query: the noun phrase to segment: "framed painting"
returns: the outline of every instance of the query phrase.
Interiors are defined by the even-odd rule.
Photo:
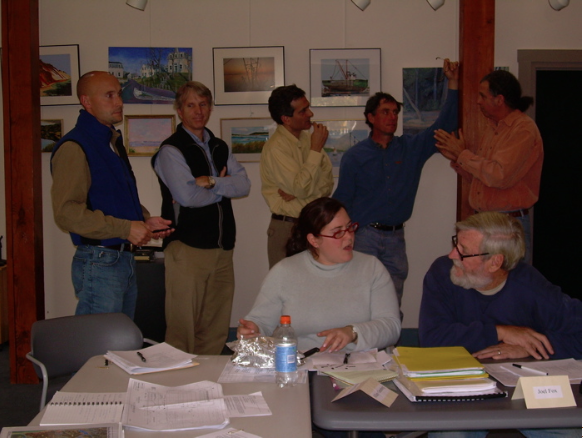
[[[314,122],[324,124],[328,129],[329,134],[324,149],[328,155],[333,165],[333,172],[335,177],[339,175],[339,168],[342,157],[346,151],[357,143],[367,138],[370,131],[364,120],[314,120]]]
[[[152,156],[157,152],[162,142],[174,132],[176,126],[175,115],[130,115],[124,117],[124,126],[125,136],[124,143],[129,156]]]
[[[52,152],[54,146],[61,138],[63,134],[63,119],[41,119],[41,151],[49,153]]]
[[[370,49],[310,49],[310,83],[311,105],[315,107],[320,106],[340,107],[355,106],[364,106],[369,97],[381,90],[381,48],[372,48]]]
[[[269,47],[253,47],[213,48],[214,84],[214,93],[215,105],[267,104],[271,92],[277,87],[284,85],[285,81],[284,74],[284,46],[271,46]]]
[[[124,103],[133,104],[173,104],[176,92],[181,86],[192,79],[192,48],[162,47],[109,47],[108,55],[109,59],[109,66],[108,71],[119,80],[122,87],[122,98]]]
[[[259,162],[263,146],[269,137],[275,132],[277,125],[271,118],[235,118],[231,119],[221,119],[221,137],[229,146],[236,159],[240,162]]]
[[[79,45],[51,45],[51,46],[39,46],[40,70],[39,74],[40,82],[40,97],[41,105],[75,105],[79,103],[76,93],[76,86],[80,76],[79,53]]]

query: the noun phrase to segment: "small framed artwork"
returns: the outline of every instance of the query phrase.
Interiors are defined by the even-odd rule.
[[[263,146],[270,136],[275,132],[277,125],[271,118],[236,118],[232,119],[221,119],[221,137],[229,146],[236,159],[240,162],[259,162]]]
[[[172,134],[175,130],[175,115],[131,115],[129,116],[124,116],[125,140],[125,146],[129,156],[152,156],[157,152],[162,142]]]
[[[370,49],[310,49],[310,80],[311,106],[345,107],[350,106],[364,106],[369,97],[381,90],[381,48],[372,48]]]
[[[284,74],[284,46],[270,46],[268,47],[251,47],[213,48],[214,84],[214,93],[215,105],[267,104],[271,92],[277,87],[284,85],[285,81]]]
[[[340,163],[343,155],[347,150],[359,142],[367,138],[370,131],[364,120],[314,120],[314,121],[325,125],[328,129],[329,134],[324,149],[328,155],[332,163],[334,176],[338,176]]]
[[[61,138],[63,134],[63,119],[41,119],[41,151],[44,152],[50,153],[55,145]]]
[[[54,45],[52,46],[40,46],[39,50],[40,64],[40,97],[41,105],[74,105],[79,103],[76,93],[76,86],[80,76],[79,55],[79,45]]]

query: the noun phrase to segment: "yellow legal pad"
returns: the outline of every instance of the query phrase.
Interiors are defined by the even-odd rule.
[[[489,375],[484,372],[484,368],[481,363],[470,354],[465,348],[460,346],[426,348],[402,347],[395,348],[393,352],[394,358],[399,364],[404,375],[413,380],[444,379],[442,378],[457,379],[486,377]]]

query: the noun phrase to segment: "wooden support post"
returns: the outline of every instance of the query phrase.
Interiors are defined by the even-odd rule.
[[[11,383],[33,383],[38,382],[31,363],[24,357],[30,350],[30,330],[33,322],[44,317],[44,287],[41,166],[40,141],[39,34],[39,15],[38,0],[2,0],[2,85],[3,89],[6,208],[8,291],[10,360]]]
[[[472,152],[476,150],[487,122],[477,105],[478,89],[481,78],[494,69],[495,0],[460,0],[460,48],[459,58],[461,66],[460,83],[460,124],[466,141],[466,145]],[[468,203],[469,183],[458,177],[458,198],[457,219],[461,220],[474,213]]]

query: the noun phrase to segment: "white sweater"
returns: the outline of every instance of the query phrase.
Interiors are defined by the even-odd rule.
[[[265,279],[251,311],[244,319],[252,321],[258,325],[262,334],[270,336],[278,325],[280,315],[290,315],[292,325],[298,338],[298,349],[302,351],[321,346],[325,337],[317,337],[317,332],[353,324],[358,336],[357,344],[348,344],[344,350],[355,351],[377,348],[381,349],[396,343],[400,335],[401,327],[398,302],[392,280],[387,270],[376,257],[354,251],[352,260],[346,263],[328,266],[315,261],[308,250],[281,261],[272,268]]]

